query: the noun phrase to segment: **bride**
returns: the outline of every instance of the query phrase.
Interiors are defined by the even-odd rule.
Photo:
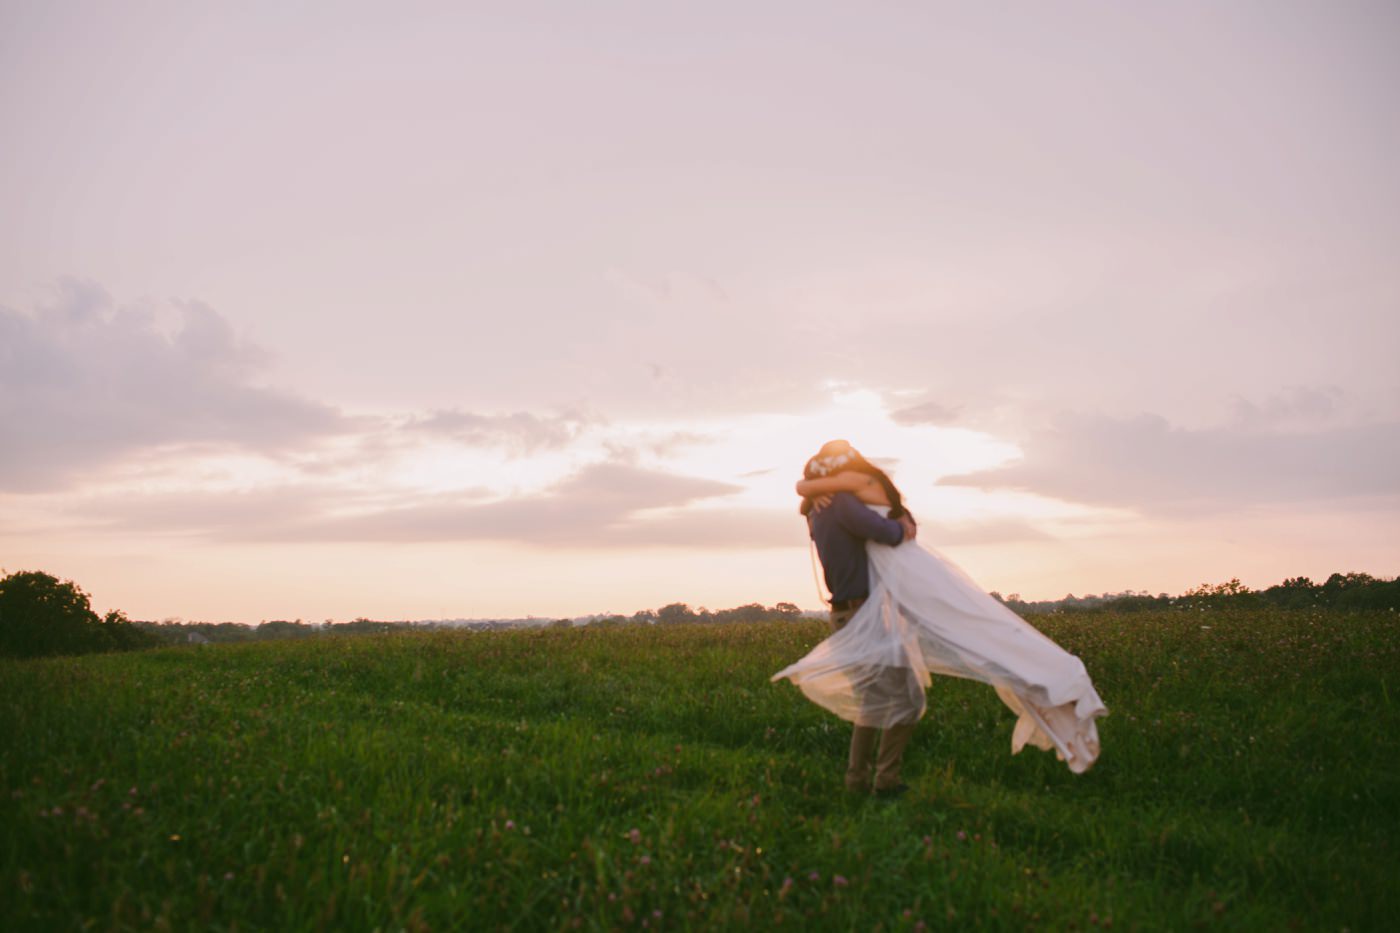
[[[1028,744],[1055,752],[1075,774],[1087,771],[1100,753],[1095,719],[1108,713],[1081,662],[983,590],[948,559],[912,541],[894,546],[866,541],[871,594],[845,625],[799,660],[773,676],[772,681],[787,678],[815,702],[856,725],[881,729],[918,720],[925,712],[925,691],[934,673],[973,679],[993,686],[1004,703],[1018,716],[1011,742],[1013,754]],[[796,490],[803,498],[803,515],[829,502],[832,496],[848,492],[881,515],[904,513],[899,493],[886,474],[843,441],[833,441],[808,463]]]

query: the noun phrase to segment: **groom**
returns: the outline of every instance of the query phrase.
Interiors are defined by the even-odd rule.
[[[833,632],[839,630],[848,622],[869,596],[869,565],[865,543],[870,540],[893,546],[914,538],[918,530],[908,514],[897,520],[885,518],[863,505],[854,494],[838,491],[824,504],[820,498],[809,518],[809,529],[822,564],[827,586],[832,595],[830,619]],[[851,741],[845,783],[848,790],[858,793],[869,793],[872,787],[870,773],[873,764],[875,793],[880,796],[897,797],[909,788],[899,779],[903,753],[913,733],[914,723],[892,725],[883,731],[869,726],[855,725]]]

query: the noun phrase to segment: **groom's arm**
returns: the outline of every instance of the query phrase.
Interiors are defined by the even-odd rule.
[[[828,507],[841,526],[854,536],[892,546],[900,544],[905,538],[905,528],[899,521],[883,517],[870,509],[849,493],[837,493]]]

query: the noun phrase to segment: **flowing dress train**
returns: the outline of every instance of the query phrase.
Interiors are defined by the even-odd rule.
[[[848,622],[801,659],[774,675],[771,680],[790,679],[813,701],[854,724],[880,728],[917,721],[926,711],[925,691],[934,673],[976,680],[993,686],[1002,700],[1018,717],[1012,736],[1013,754],[1028,744],[1055,752],[1077,774],[1092,766],[1100,751],[1095,719],[1108,713],[1082,662],[980,588],[957,565],[915,541],[893,547],[867,541],[871,578],[870,597]]]

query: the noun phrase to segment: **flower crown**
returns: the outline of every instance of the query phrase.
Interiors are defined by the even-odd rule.
[[[835,455],[814,457],[808,462],[806,471],[814,477],[824,477],[837,471],[842,467],[857,460],[859,455],[854,449],[850,449],[843,453]]]

